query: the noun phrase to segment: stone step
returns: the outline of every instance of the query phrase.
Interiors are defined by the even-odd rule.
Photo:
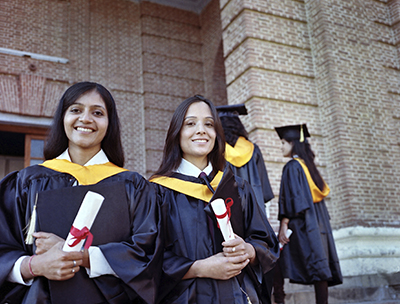
[[[329,304],[400,304],[400,273],[396,273],[392,274],[367,275],[352,277],[345,277],[342,285],[331,287],[329,287]],[[314,285],[291,284],[288,280],[285,280],[285,291],[286,295],[285,300],[285,304],[311,304],[315,303]]]

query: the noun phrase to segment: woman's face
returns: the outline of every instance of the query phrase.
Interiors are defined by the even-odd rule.
[[[288,142],[287,140],[283,139],[281,141],[282,145],[281,147],[282,153],[284,157],[291,157],[291,153],[293,148],[293,142]]]
[[[68,108],[65,113],[63,122],[66,135],[69,141],[69,145],[68,145],[70,153],[77,151],[90,153],[92,156],[101,149],[101,143],[106,134],[108,126],[108,115],[105,103],[99,94],[95,91],[91,91],[78,98],[75,103]]]
[[[180,146],[183,152],[183,158],[195,165],[202,170],[208,165],[207,156],[212,150],[214,148],[216,136],[216,132],[214,128],[214,120],[209,106],[203,102],[196,102],[190,105],[186,113],[180,133]]]

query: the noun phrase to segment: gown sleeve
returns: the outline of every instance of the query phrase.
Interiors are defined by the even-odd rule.
[[[278,219],[280,220],[283,218],[292,218],[299,215],[306,210],[312,207],[312,202],[313,202],[311,194],[305,174],[300,164],[295,160],[290,160],[283,169],[281,184],[280,194],[279,199],[279,212]]]
[[[127,192],[131,221],[131,236],[129,242],[108,243],[103,245],[98,245],[112,268],[121,280],[131,288],[144,300],[148,303],[154,303],[159,280],[161,273],[162,254],[163,246],[162,239],[160,235],[161,225],[158,198],[155,187],[138,174],[134,174],[131,180],[127,180],[125,185]]]
[[[0,183],[0,230],[2,234],[0,245],[0,263],[2,266],[0,272],[0,286],[5,282],[15,263],[22,255],[32,255],[31,248],[28,250],[27,246],[25,245],[23,232],[25,227],[25,216],[23,206],[20,206],[21,201],[20,196],[17,190],[18,184],[18,172],[13,172],[6,176]]]
[[[165,188],[159,185],[155,185],[158,189],[161,199],[161,210],[163,226],[164,246],[162,269],[161,284],[158,294],[158,303],[168,295],[173,289],[176,294],[181,294],[195,280],[193,279],[182,280],[182,279],[195,261],[189,258],[188,255],[187,248],[184,246],[177,245],[177,243],[184,242],[185,237],[179,229],[174,229],[174,223],[179,223],[180,219],[179,212],[172,206],[177,206],[180,200],[184,200],[186,202],[187,198],[184,194],[178,193],[176,197],[173,191]],[[187,220],[192,220],[189,216]],[[174,251],[179,249],[179,252]]]
[[[249,184],[245,181],[238,178],[239,192],[241,198],[244,217],[243,219],[244,223],[244,240],[249,243],[252,244],[255,249],[258,261],[258,266],[252,268],[257,273],[257,277],[261,280],[261,276],[273,268],[279,256],[279,243],[275,233],[268,221],[264,211],[260,209],[259,205],[257,204],[254,192]]]

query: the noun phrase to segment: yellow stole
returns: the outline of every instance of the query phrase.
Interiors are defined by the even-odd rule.
[[[236,167],[241,167],[247,163],[249,162],[252,157],[254,151],[254,147],[253,143],[252,143],[243,137],[240,136],[237,141],[234,147],[233,147],[227,143],[226,142],[225,153],[225,159],[230,163]]]
[[[206,185],[182,180],[178,178],[172,177],[161,176],[150,179],[151,182],[156,183],[168,188],[184,194],[208,202],[210,201],[213,195],[210,189]],[[210,183],[213,189],[215,190],[220,182],[224,172],[219,171],[214,178]]]
[[[40,165],[59,172],[67,173],[75,177],[78,181],[80,185],[93,185],[106,178],[122,172],[128,170],[117,166],[110,162],[105,163],[96,165],[82,166],[64,159],[53,159],[44,162]]]
[[[303,169],[307,179],[311,193],[313,198],[313,202],[316,203],[321,201],[329,194],[330,190],[329,186],[324,182],[324,187],[322,192],[316,185],[313,180],[311,176],[308,168],[303,160],[299,158],[294,158],[295,160],[299,162]]]

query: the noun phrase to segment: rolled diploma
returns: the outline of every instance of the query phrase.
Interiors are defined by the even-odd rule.
[[[287,238],[291,238],[290,237],[292,233],[292,230],[291,229],[287,229],[286,236]],[[284,245],[281,243],[279,243],[280,250],[281,249],[282,249]]]
[[[232,227],[230,221],[228,217],[226,206],[224,200],[220,198],[217,199],[211,202],[211,205],[214,212],[217,216],[222,216],[220,215],[226,214],[226,215],[223,219],[217,218],[217,219],[219,226],[225,241],[229,240],[234,239],[234,235]]]
[[[90,230],[93,223],[102,204],[104,200],[103,196],[97,193],[90,191],[88,191],[85,196],[73,223],[73,227],[74,227],[80,230],[86,226]],[[68,244],[73,242],[73,237],[70,232],[63,247],[63,251],[71,252],[72,251],[80,251],[85,240],[80,241],[80,242],[71,248]]]

